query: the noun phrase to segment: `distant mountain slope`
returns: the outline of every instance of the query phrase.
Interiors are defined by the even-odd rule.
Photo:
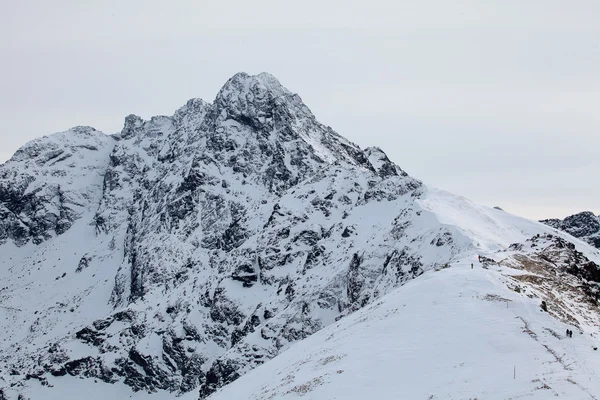
[[[394,164],[380,148],[361,149],[318,121],[305,104],[268,73],[252,76],[241,72],[227,81],[212,103],[193,98],[171,116],[156,116],[147,121],[130,114],[120,134],[109,136],[84,126],[38,139],[22,147],[0,170],[0,357],[0,397],[67,398],[69,386],[83,390],[79,395],[94,396],[96,386],[139,397],[187,395],[204,398],[319,331],[384,298],[402,285],[479,254],[485,268],[498,264],[522,273],[547,305],[548,314],[591,335],[598,334],[597,290],[600,256],[591,246],[545,225],[472,203],[464,198],[429,188]],[[558,300],[553,288],[570,293]]]
[[[562,220],[558,219],[548,219],[540,221],[545,224],[566,232],[573,236],[585,241],[596,248],[600,248],[600,216],[595,215],[590,210],[569,216]]]

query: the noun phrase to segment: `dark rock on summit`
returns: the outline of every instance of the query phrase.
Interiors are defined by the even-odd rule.
[[[589,211],[585,211],[565,218],[564,220],[556,219],[550,219],[539,221],[552,227],[566,232],[573,236],[586,242],[595,247],[600,249],[600,217],[595,215]]]

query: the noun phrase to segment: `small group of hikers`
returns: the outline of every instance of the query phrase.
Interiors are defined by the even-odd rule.
[[[481,264],[481,257],[482,256],[478,255],[478,260]],[[473,270],[474,265],[475,264],[471,263],[471,267]]]
[[[566,332],[566,336],[572,338],[573,332],[572,330],[567,329]]]

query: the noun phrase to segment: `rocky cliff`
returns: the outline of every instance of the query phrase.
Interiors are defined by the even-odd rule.
[[[548,219],[540,221],[541,222],[552,227],[566,232],[575,237],[583,240],[595,247],[600,249],[600,217],[595,215],[589,211],[579,213],[569,216],[562,220],[558,219]]]

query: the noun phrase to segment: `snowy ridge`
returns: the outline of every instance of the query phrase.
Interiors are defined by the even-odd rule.
[[[483,254],[490,254],[505,249],[514,243],[521,243],[538,234],[551,234],[563,238],[572,243],[587,256],[596,263],[600,263],[600,251],[592,249],[587,242],[571,235],[543,221],[537,222],[526,219],[495,208],[479,205],[465,198],[440,189],[428,188],[423,197],[417,201],[424,209],[433,213],[440,223],[456,227],[461,233],[471,240],[475,248]]]
[[[302,396],[316,400],[377,398],[382,400],[403,398],[412,399],[546,399],[550,398],[595,399],[600,391],[600,360],[592,348],[599,342],[576,330],[572,338],[566,338],[564,325],[540,311],[538,301],[508,288],[512,281],[513,270],[501,267],[470,269],[470,262],[478,263],[476,257],[469,257],[436,272],[430,272],[394,291],[367,307],[302,341],[275,359],[251,372],[212,396],[211,400],[242,400],[290,399]]]
[[[151,398],[168,393],[205,398],[261,365],[322,330],[345,322],[352,313],[379,301],[408,282],[418,281],[478,254],[486,259],[485,268],[509,268],[524,276],[546,276],[544,280],[528,278],[531,292],[548,301],[548,314],[596,336],[597,307],[593,306],[600,255],[589,245],[545,225],[475,204],[458,196],[426,187],[397,166],[378,148],[362,149],[318,122],[299,96],[290,92],[268,73],[252,76],[241,72],[225,83],[212,104],[193,98],[171,116],[156,116],[147,121],[129,114],[120,135],[107,136],[86,127],[36,140],[20,149],[0,170],[0,273],[4,284],[0,290],[0,325],[4,333],[0,350],[0,393],[10,399],[24,393],[36,398],[59,398],[75,377],[113,387],[106,391]],[[567,281],[572,289],[566,298],[556,302],[551,289]]]

